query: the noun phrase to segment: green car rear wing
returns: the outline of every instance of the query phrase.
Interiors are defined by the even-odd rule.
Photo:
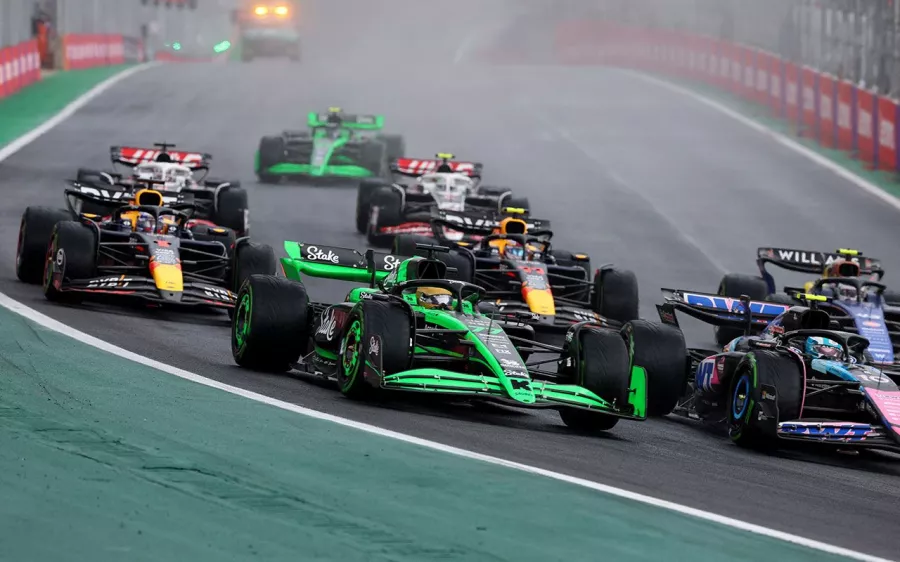
[[[379,130],[384,128],[384,117],[379,115],[340,114],[341,122],[340,126],[344,128],[358,130]],[[308,126],[313,129],[328,126],[329,113],[310,112],[308,115]]]
[[[290,241],[285,241],[284,247],[288,257],[281,259],[283,270],[287,278],[301,282],[303,276],[324,278],[359,283],[370,283],[374,280],[379,281],[396,269],[407,258],[388,253],[372,251],[371,268],[368,262],[367,256],[354,249],[344,248]]]

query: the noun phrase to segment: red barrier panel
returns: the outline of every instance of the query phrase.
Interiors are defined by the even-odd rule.
[[[857,147],[859,158],[868,165],[875,165],[876,161],[876,137],[874,113],[875,111],[875,96],[872,92],[858,88],[856,98],[857,102],[856,106],[857,114]]]
[[[7,61],[8,54],[8,49],[4,48],[0,48],[0,99],[12,93],[12,88],[8,76],[9,71]]]
[[[856,111],[856,104],[855,100],[856,92],[856,88],[852,83],[845,81],[839,81],[837,88],[838,92],[836,113],[837,117],[838,139],[838,148],[847,151],[853,151],[855,147]]]
[[[100,66],[122,64],[124,60],[124,43],[122,35],[72,34],[68,34],[63,37],[64,69],[69,70],[82,69]]]
[[[783,117],[784,113],[785,98],[784,93],[784,61],[779,57],[770,54],[768,57],[769,81],[769,91],[768,104],[776,116]]]
[[[756,51],[754,55],[754,75],[753,80],[754,84],[754,99],[759,103],[763,105],[769,104],[770,71],[771,73],[770,59],[771,55],[762,51]]]
[[[820,74],[819,79],[818,96],[819,132],[818,139],[825,146],[831,148],[836,146],[835,132],[836,122],[835,113],[836,105],[837,83],[834,77],[826,74]]]
[[[893,171],[898,170],[897,137],[896,127],[898,114],[898,105],[896,101],[885,97],[879,97],[877,101],[878,107],[878,164],[881,169]]]
[[[801,132],[805,137],[815,138],[818,134],[818,122],[817,100],[818,74],[814,69],[804,66],[801,70],[801,78],[800,83],[801,89],[802,111],[802,123]]]
[[[800,73],[798,68],[794,63],[784,62],[784,84],[785,112],[784,116],[788,119],[793,127],[797,125],[800,112],[800,98],[799,94],[800,88]]]
[[[743,71],[741,88],[742,96],[749,100],[758,100],[756,88],[756,78],[755,74],[757,61],[757,55],[756,50],[748,47],[742,47],[742,67]]]

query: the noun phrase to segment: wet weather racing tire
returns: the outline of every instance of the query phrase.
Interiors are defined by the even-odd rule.
[[[580,341],[580,360],[575,366],[575,383],[593,392],[608,402],[613,403],[619,408],[628,403],[630,380],[630,374],[628,350],[620,334],[616,331],[597,329],[582,329],[578,334]],[[560,410],[561,419],[570,428],[589,433],[609,430],[617,424],[619,417],[583,409],[565,408]]]
[[[406,153],[404,136],[400,135],[391,135],[380,135],[376,138],[381,141],[385,146],[388,160],[391,161],[404,157]]]
[[[378,229],[385,226],[395,226],[401,224],[403,220],[402,211],[402,199],[400,193],[391,188],[383,188],[378,190],[373,194],[371,208],[373,214],[367,222],[367,239],[370,244],[377,247],[391,247],[395,235],[379,233]]]
[[[751,300],[764,301],[768,292],[768,288],[764,280],[760,277],[743,274],[726,274],[721,281],[717,293],[719,295],[731,298],[738,298],[744,295],[749,296]],[[742,329],[730,327],[714,327],[715,340],[718,345],[724,346],[737,337],[741,337],[744,333]]]
[[[776,427],[775,422],[796,420],[799,416],[805,390],[803,374],[797,361],[790,356],[773,351],[755,350],[746,355],[741,361],[736,370],[729,389],[727,412],[729,438],[739,446],[756,449],[772,449],[777,443]],[[759,418],[759,410],[763,407],[762,402],[773,400],[768,392],[764,392],[763,385],[774,388],[778,419],[772,421],[768,429]]]
[[[800,301],[785,293],[774,293],[765,297],[765,302],[769,302],[779,304],[791,305],[791,306],[803,304]]]
[[[600,269],[593,282],[592,306],[595,312],[606,318],[624,323],[638,318],[639,308],[639,295],[637,277],[632,271],[612,268]]]
[[[22,215],[17,246],[16,263],[16,274],[21,281],[31,284],[38,284],[42,282],[47,256],[48,247],[55,225],[62,221],[67,221],[72,218],[68,211],[42,207],[28,207]]]
[[[356,217],[355,219],[357,231],[361,234],[366,234],[368,223],[370,216],[372,198],[376,191],[385,186],[384,182],[379,179],[363,179],[358,188],[356,210]]]
[[[645,320],[635,320],[625,324],[622,333],[630,353],[630,364],[644,368],[647,373],[647,416],[665,416],[672,412],[679,398],[684,394],[688,371],[688,354],[683,334],[677,327],[656,323]]]
[[[375,300],[365,300],[359,302],[352,310],[346,323],[340,348],[337,381],[341,392],[346,396],[353,399],[370,399],[378,393],[381,381],[369,381],[365,379],[365,366],[375,340],[373,336],[378,336],[381,341],[382,375],[400,372],[409,368],[412,358],[410,343],[412,335],[411,319],[404,305],[398,302]]]
[[[436,253],[436,258],[446,264],[448,268],[447,277],[449,279],[472,283],[474,280],[475,258],[464,251],[456,251],[452,250],[448,253]],[[394,239],[392,246],[392,254],[404,257],[428,257],[428,251],[416,247],[417,244],[436,245],[441,245],[439,241],[433,238],[419,235],[397,235]],[[452,267],[455,271],[448,270]]]
[[[305,287],[301,284],[284,278],[271,275],[251,275],[241,287],[232,321],[231,340],[232,354],[235,361],[239,366],[249,369],[268,372],[286,372],[306,352],[309,338],[309,302]]]
[[[896,306],[900,307],[900,291],[886,289],[882,294],[885,304],[892,306]]]
[[[248,194],[246,190],[232,187],[223,189],[218,196],[213,222],[217,224],[231,229],[243,236],[249,235],[248,212]]]
[[[58,265],[62,255],[63,277],[72,280],[82,280],[96,277],[97,235],[91,227],[75,221],[63,221],[56,224],[52,233],[46,259],[43,286],[45,297],[49,300],[55,302],[79,302],[82,297],[82,293],[59,291],[52,282],[51,273],[52,273],[51,260],[55,260]]]
[[[277,183],[279,177],[266,171],[273,166],[282,163],[285,157],[285,145],[283,137],[279,136],[268,136],[262,138],[260,142],[258,155],[257,174],[260,182],[265,183]]]
[[[269,245],[245,242],[235,248],[233,261],[231,285],[234,292],[238,292],[246,280],[253,275],[275,275],[277,266],[275,254],[273,248]]]

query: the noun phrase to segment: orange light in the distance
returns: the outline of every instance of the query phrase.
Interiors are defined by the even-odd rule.
[[[276,10],[275,11],[276,15],[283,17],[288,15],[289,11],[287,7],[285,6],[279,6],[274,9]]]
[[[254,12],[257,16],[263,16],[267,15],[269,11],[268,7],[264,6],[259,6],[255,7]]]

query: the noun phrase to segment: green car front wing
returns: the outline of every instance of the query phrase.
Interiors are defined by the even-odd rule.
[[[487,368],[476,374],[426,367],[415,368],[395,373],[384,373],[379,353],[383,345],[370,346],[366,359],[367,378],[380,381],[383,389],[439,394],[460,397],[475,397],[521,407],[556,409],[570,407],[592,410],[628,419],[645,420],[647,404],[647,374],[643,367],[631,364],[628,406],[615,405],[582,386],[532,378],[524,379],[508,376],[490,347],[491,338],[507,337],[503,329],[504,321],[492,319],[480,313],[468,302],[462,312],[435,310],[417,310],[426,316],[426,322],[460,334],[469,341],[476,352],[469,360],[480,363]],[[409,258],[371,251],[365,256],[355,250],[288,241],[283,244],[288,257],[281,258],[282,269],[287,278],[300,282],[306,277],[322,278],[370,285],[351,289],[345,302],[355,303],[368,297],[366,293],[382,293],[376,285],[390,276],[395,280],[408,259],[414,260],[423,258]],[[416,344],[416,354],[458,355],[449,350]]]

